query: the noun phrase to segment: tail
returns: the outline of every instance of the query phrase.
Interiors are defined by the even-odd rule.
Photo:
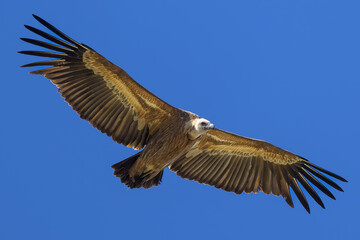
[[[142,188],[140,187],[148,188],[152,188],[150,187],[160,185],[163,174],[163,170],[159,172],[156,176],[150,179],[148,179],[149,175],[153,172],[146,172],[140,175],[134,176],[133,180],[129,175],[129,171],[140,155],[140,152],[136,154],[122,161],[111,166],[114,170],[114,175],[120,178],[122,183],[126,185],[131,188]]]

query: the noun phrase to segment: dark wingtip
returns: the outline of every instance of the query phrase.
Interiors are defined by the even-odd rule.
[[[34,14],[31,15],[37,20],[39,21],[43,20],[41,18]],[[41,20],[39,20],[39,19],[40,19]]]
[[[33,28],[30,26],[25,24],[24,27],[30,30],[30,28]]]
[[[347,180],[339,176],[338,180],[339,178],[339,180],[345,182],[349,182]]]
[[[34,14],[31,15],[37,20],[37,21],[46,26],[46,24],[50,24],[48,22],[38,16]]]
[[[294,206],[291,196],[288,196],[284,197],[284,198],[288,205],[292,208],[294,208]]]
[[[336,200],[335,196],[332,194],[331,195],[327,195],[334,200]]]
[[[36,20],[58,36],[66,41],[75,45],[76,45],[77,48],[85,49],[82,45],[77,42],[69,37],[52,25],[43,19],[34,14],[33,15],[33,16]]]
[[[333,187],[339,191],[344,192],[344,191],[339,185],[335,184]]]
[[[314,198],[317,203],[324,209],[325,209],[325,206],[320,197],[317,199]]]
[[[28,55],[34,55],[32,53],[37,51],[31,51],[25,50],[27,51],[18,51],[18,53]]]
[[[23,54],[22,51],[19,51],[16,53]],[[20,66],[22,69],[22,67],[26,67],[26,63],[25,65]],[[21,39],[21,38],[20,37],[20,39]]]
[[[307,160],[307,165],[309,165],[318,170],[322,172],[339,180],[345,182],[347,182],[347,180],[340,176],[332,172],[318,166],[308,161]]]
[[[347,180],[340,176],[336,174],[332,173],[333,174],[328,174],[331,176],[343,182],[349,182]]]

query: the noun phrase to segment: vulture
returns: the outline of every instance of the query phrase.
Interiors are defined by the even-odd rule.
[[[72,39],[38,16],[33,15],[36,20],[58,37],[33,27],[25,25],[28,30],[48,40],[47,42],[26,38],[20,38],[26,42],[53,51],[20,51],[21,54],[50,58],[46,60],[26,64],[21,67],[47,66],[29,73],[43,75],[55,84],[65,101],[84,119],[88,121],[96,128],[111,137],[116,142],[140,151],[134,155],[112,166],[115,176],[120,178],[121,182],[131,188],[148,188],[159,185],[166,167],[181,177],[238,194],[262,191],[266,194],[272,194],[283,197],[290,207],[294,207],[290,191],[291,188],[304,208],[310,213],[309,205],[302,189],[306,190],[309,194],[321,207],[326,208],[314,187],[318,189],[331,198],[336,199],[324,184],[325,183],[338,190],[343,191],[330,177],[346,182],[344,178],[312,163],[300,156],[263,141],[244,137],[215,128],[211,122],[191,112],[174,107],[160,99],[131,78],[124,70],[109,61],[90,47]]]

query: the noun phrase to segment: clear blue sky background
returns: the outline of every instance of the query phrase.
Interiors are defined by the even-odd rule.
[[[3,1],[0,5],[1,47],[0,190],[0,239],[242,239],[354,239],[359,236],[359,193],[360,75],[359,1],[302,0],[215,1],[51,1]],[[18,37],[35,37],[22,24],[41,27],[32,17],[32,13],[39,15],[75,39],[90,46],[124,69],[137,81],[170,104],[196,113],[212,121],[219,128],[249,137],[263,139],[307,158],[313,162],[337,173],[349,180],[347,184],[339,184],[345,189],[344,194],[335,190],[336,202],[320,193],[326,206],[324,210],[308,197],[312,212],[310,216],[295,199],[295,209],[289,208],[282,198],[263,194],[236,195],[180,178],[166,169],[162,185],[148,190],[129,190],[112,173],[111,165],[136,152],[117,144],[83,120],[63,101],[52,84],[42,76],[29,75],[27,70],[17,67],[39,58],[16,54],[20,50],[32,50],[29,45],[20,41]]]

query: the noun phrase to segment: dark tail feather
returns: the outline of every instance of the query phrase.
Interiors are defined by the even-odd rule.
[[[126,185],[131,188],[142,188],[140,187],[148,188],[152,188],[150,187],[160,185],[163,174],[163,170],[158,173],[154,178],[148,179],[148,176],[153,172],[148,172],[141,174],[143,175],[135,176],[134,178],[134,182],[129,175],[129,171],[140,155],[140,153],[138,153],[122,161],[111,166],[114,170],[114,175],[120,178],[122,183]]]

